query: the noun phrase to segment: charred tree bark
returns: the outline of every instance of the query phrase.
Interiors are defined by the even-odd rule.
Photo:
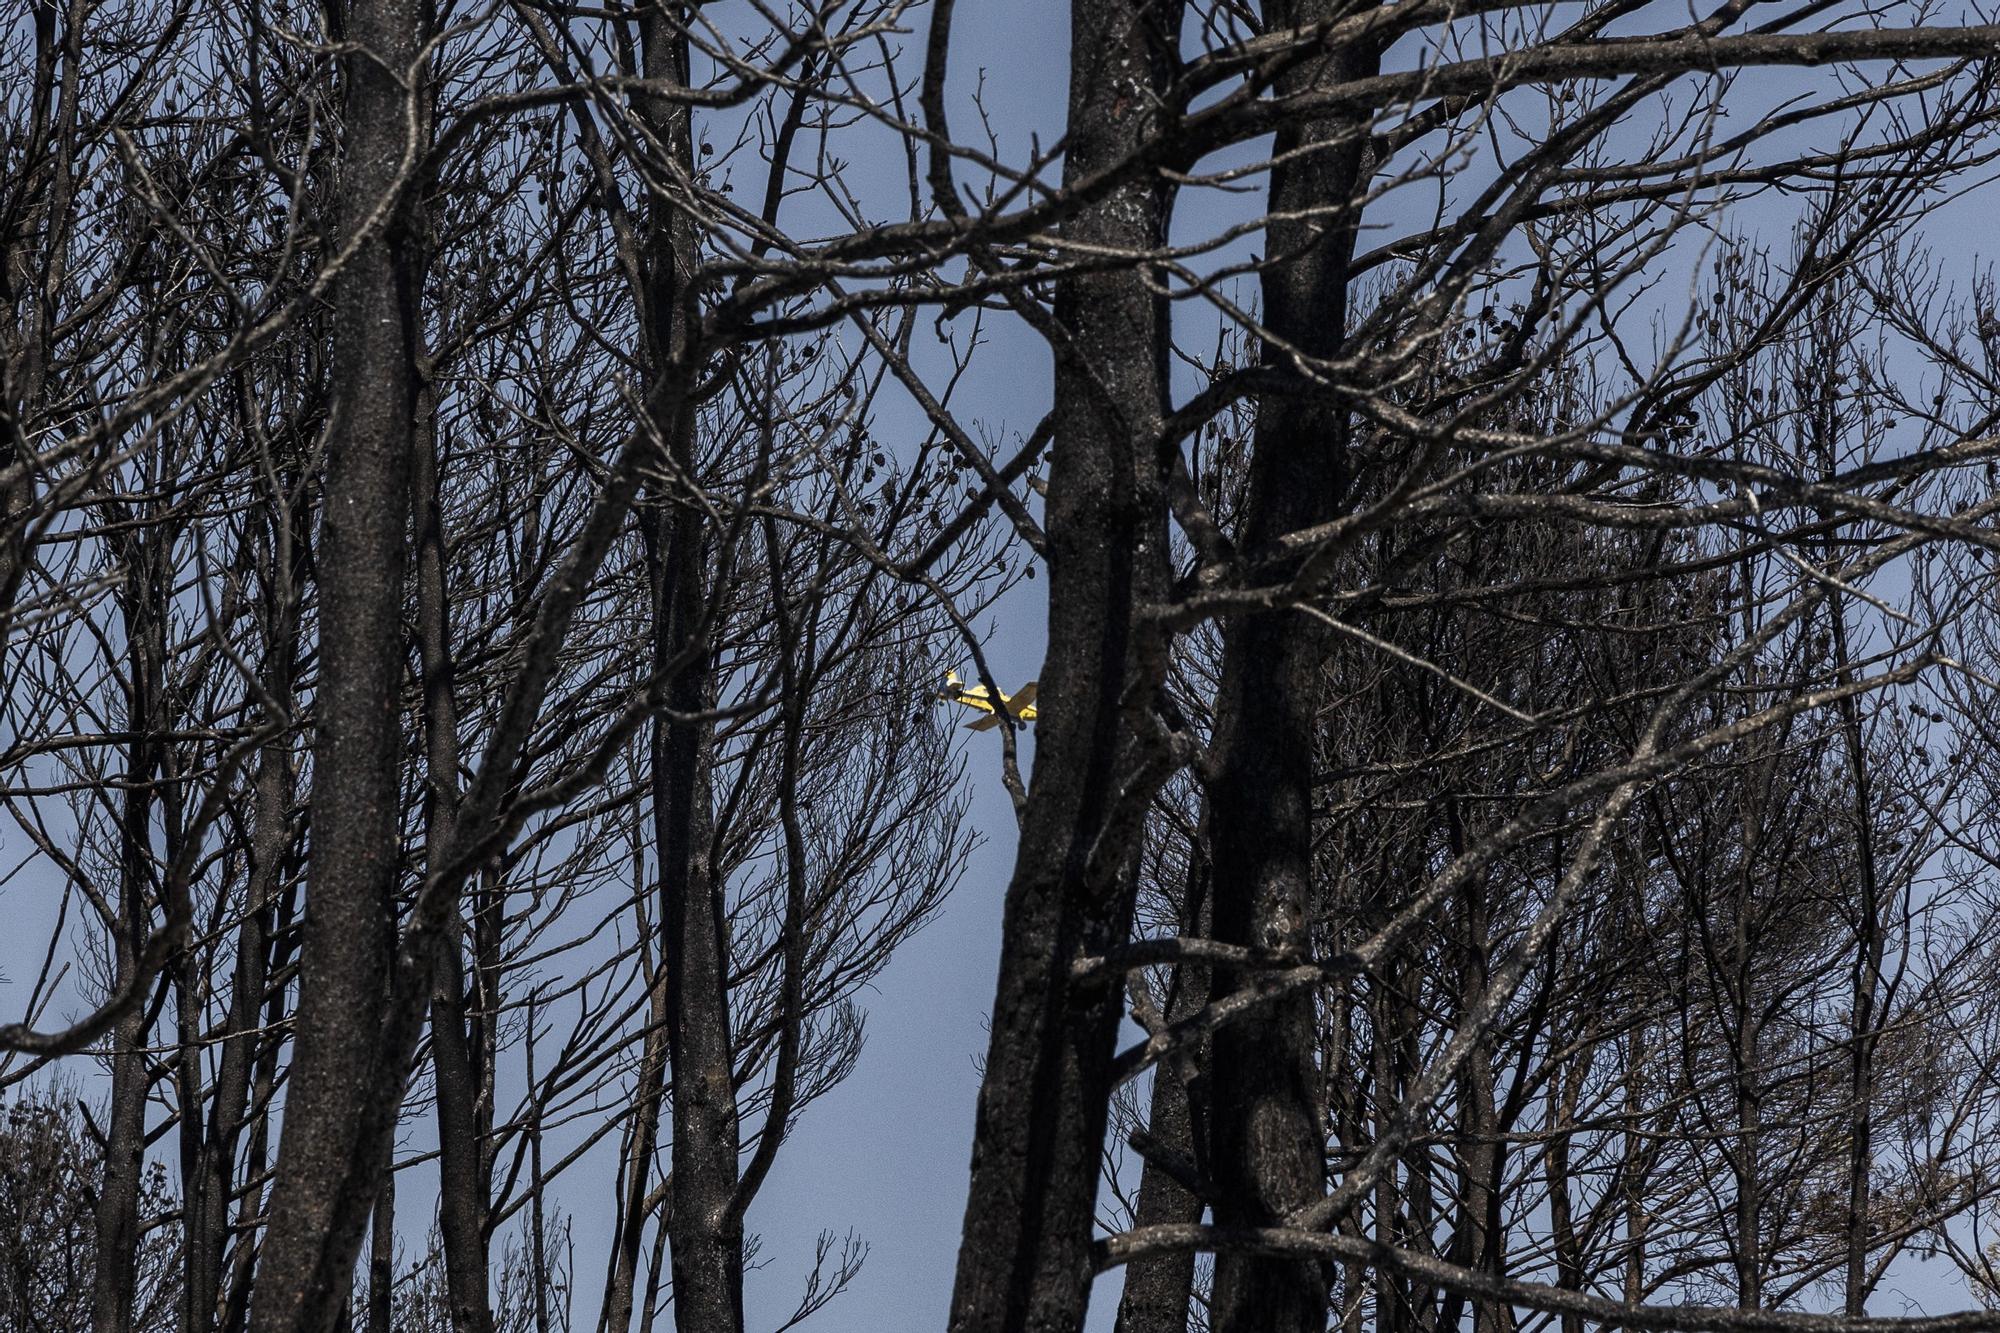
[[[1500,1260],[1503,1148],[1493,1072],[1491,1043],[1486,1042],[1471,1056],[1458,1080],[1457,1105],[1461,1142],[1457,1153],[1462,1164],[1456,1190],[1458,1201],[1452,1232],[1452,1263],[1499,1277]],[[1476,877],[1463,895],[1460,917],[1463,970],[1459,991],[1461,1010],[1468,1013],[1489,984],[1491,968],[1486,880]],[[1474,1333],[1503,1333],[1508,1326],[1507,1311],[1492,1301],[1473,1300]],[[1466,1297],[1456,1290],[1446,1292],[1438,1323],[1439,1329],[1459,1330]],[[1447,803],[1452,855],[1461,855],[1466,841],[1457,799]]]
[[[528,998],[526,1018],[527,1037],[524,1043],[525,1083],[533,1098],[528,1127],[530,1179],[529,1259],[530,1267],[529,1278],[533,1295],[535,1333],[549,1333],[551,1322],[549,1298],[550,1272],[545,1221],[545,1183],[542,1147],[542,1103],[536,1078],[535,1051],[537,1036],[537,994],[532,990]]]
[[[1154,1071],[1147,1130],[1156,1151],[1200,1169],[1206,1162],[1205,1107],[1207,1052],[1205,1044],[1180,1058],[1163,1061]],[[1194,1294],[1196,1255],[1190,1248],[1151,1256],[1128,1265],[1116,1325],[1117,1333],[1186,1333]],[[1199,1223],[1207,1204],[1158,1159],[1150,1154],[1142,1171],[1135,1227]],[[1206,937],[1211,929],[1209,870],[1204,856],[1206,824],[1203,820],[1192,845],[1179,925],[1183,936]],[[1209,967],[1191,962],[1176,966],[1163,1016],[1170,1025],[1198,1012],[1210,997],[1211,979]]]
[[[1559,1065],[1550,1079],[1546,1097],[1548,1141],[1545,1154],[1552,1248],[1555,1256],[1558,1286],[1568,1290],[1584,1290],[1583,1252],[1573,1213],[1573,1178],[1570,1151],[1577,1102],[1582,1082],[1582,1072]],[[1562,1315],[1562,1333],[1583,1333],[1583,1320],[1568,1311]]]
[[[351,45],[342,62],[347,143],[342,175],[343,233],[351,238],[377,208],[392,204],[378,231],[362,240],[335,288],[336,347],[321,550],[320,668],[307,899],[293,1068],[251,1327],[259,1333],[331,1333],[383,1172],[382,1137],[391,1135],[405,1073],[404,1053],[382,1038],[395,935],[395,899],[400,867],[402,611],[419,355],[420,248],[414,223],[419,144],[410,141],[425,13],[421,0],[350,0],[332,10],[337,40]]]
[[[113,1031],[108,1122],[105,1129],[104,1168],[95,1207],[95,1244],[91,1307],[93,1333],[127,1333],[132,1328],[147,1087],[145,1044],[149,1005],[135,1004],[120,1018]],[[136,936],[145,930],[148,914],[143,904],[144,880],[135,880],[128,866],[117,931],[116,951],[121,981],[138,966],[139,946]],[[128,794],[128,803],[147,804],[136,790]]]
[[[1162,652],[1142,614],[1167,588],[1164,469],[1158,444],[1167,382],[1168,312],[1143,270],[1126,269],[1065,278],[1056,290],[1055,435],[1046,514],[1049,578],[1049,628],[1035,766],[1006,905],[990,1042],[976,1122],[969,1195],[949,1325],[955,1333],[1069,1332],[1083,1325],[1092,1276],[1090,1240],[1123,983],[1081,989],[1070,979],[1072,961],[1126,941],[1133,919],[1137,847],[1160,741],[1143,735],[1162,676]],[[1177,68],[1179,0],[1094,0],[1073,5],[1065,185],[1083,179],[1128,155],[1156,130],[1155,107]],[[1065,240],[1142,254],[1164,242],[1171,187],[1155,176],[1120,185],[1064,223]]]
[[[173,1068],[176,1106],[180,1122],[177,1133],[183,1190],[181,1204],[186,1222],[183,1234],[183,1283],[179,1325],[183,1333],[204,1333],[212,1319],[212,1300],[216,1284],[214,1275],[205,1268],[196,1270],[195,1230],[200,1218],[207,1213],[205,1155],[206,1094],[202,1072],[202,994],[207,978],[190,952],[170,965],[168,972],[176,996],[176,1050]]]
[[[224,1302],[223,1263],[228,1237],[230,1204],[237,1146],[244,1126],[257,1039],[254,1035],[267,976],[272,887],[260,854],[268,838],[266,819],[276,817],[276,836],[283,837],[284,806],[289,803],[288,762],[261,758],[256,783],[248,905],[235,937],[236,963],[232,976],[231,1005],[200,1158],[201,1182],[197,1204],[191,1199],[185,1268],[188,1327],[199,1331],[213,1328]]]
[[[1377,1142],[1389,1130],[1395,1107],[1400,1103],[1405,1085],[1399,1058],[1402,1032],[1400,994],[1404,961],[1394,957],[1386,962],[1371,994],[1371,1080],[1374,1096],[1371,1108],[1373,1139]],[[1387,1265],[1373,1266],[1373,1326],[1380,1333],[1407,1333],[1411,1328],[1409,1285],[1403,1274]],[[1385,1246],[1404,1246],[1407,1242],[1401,1223],[1403,1215],[1399,1173],[1389,1168],[1380,1172],[1373,1193],[1373,1240]]]
[[[658,1127],[666,1090],[667,978],[651,938],[654,927],[641,909],[637,926],[643,937],[636,944],[648,982],[647,1026],[637,1077],[630,1130],[624,1135],[618,1204],[602,1318],[602,1327],[615,1333],[629,1329],[635,1304],[640,1254],[647,1222],[665,1197],[652,1186],[653,1163],[658,1144]],[[644,843],[639,814],[634,810],[634,846]],[[643,906],[644,882],[633,884],[634,899]],[[649,544],[658,542],[648,518],[641,519],[648,526]]]
[[[22,161],[46,165],[17,179],[0,206],[19,219],[0,272],[0,463],[0,663],[5,650],[20,589],[32,559],[36,459],[29,423],[47,376],[55,297],[63,285],[76,184],[72,153],[76,136],[81,74],[83,5],[33,4],[35,62],[30,81],[30,113]]]
[[[382,1167],[384,1178],[375,1200],[369,1244],[366,1321],[367,1333],[392,1333],[395,1274],[395,1189],[391,1163],[394,1140],[385,1140]]]
[[[671,1181],[668,1221],[676,1327],[685,1333],[740,1333],[742,1327],[743,1230],[732,1206],[738,1186],[739,1127],[734,1083],[728,988],[729,951],[722,888],[711,865],[710,724],[662,718],[656,725],[652,757],[655,834],[660,865],[669,1060],[673,1071]],[[697,714],[711,707],[711,666],[707,651],[695,647],[704,596],[701,563],[702,527],[699,510],[686,504],[669,517],[665,557],[655,565],[656,665],[694,655],[669,677],[667,706],[679,715]]]
[[[1887,936],[1885,909],[1876,835],[1873,784],[1859,702],[1851,696],[1840,705],[1840,731],[1849,772],[1860,897],[1851,984],[1849,1031],[1851,1096],[1848,1118],[1847,1203],[1845,1223],[1844,1313],[1851,1317],[1863,1317],[1873,1284],[1869,1272],[1876,1087],[1875,1061]],[[1843,680],[1854,674],[1843,600],[1835,594],[1828,605],[1835,664]]]
[[[125,572],[120,600],[129,655],[125,688],[125,724],[130,734],[118,835],[119,896],[116,921],[111,924],[120,985],[137,971],[153,914],[158,879],[152,842],[162,761],[160,736],[165,729],[165,566],[171,557],[173,527],[164,525],[134,536],[123,545]],[[96,1251],[92,1293],[92,1333],[127,1333],[133,1326],[147,1097],[150,1079],[145,1048],[155,1006],[135,1003],[118,1021],[113,1031],[108,1121],[105,1133],[103,1177],[95,1208]]]
[[[1736,895],[1729,949],[1730,985],[1726,995],[1734,1101],[1734,1134],[1725,1154],[1736,1184],[1730,1252],[1737,1277],[1737,1304],[1748,1309],[1762,1309],[1764,1268],[1763,1235],[1764,1172],[1763,1153],[1765,1074],[1760,1039],[1762,1018],[1752,986],[1758,962],[1754,949],[1753,919],[1758,906],[1754,876],[1762,833],[1763,803],[1759,797],[1742,796],[1742,864],[1735,878]],[[1767,761],[1753,766],[1750,771],[1768,774],[1774,766]]]
[[[479,1109],[482,1091],[481,1052],[468,1037],[466,991],[460,932],[455,923],[441,934],[431,1001],[432,1052],[436,1086],[440,1164],[439,1228],[444,1257],[453,1333],[490,1333],[493,1325],[489,1294],[486,1224],[489,1185],[484,1167]],[[440,491],[442,460],[435,424],[435,393],[427,384],[418,394],[418,424],[414,479],[418,520],[416,562],[417,628],[425,725],[427,780],[425,790],[426,872],[438,875],[454,837],[460,795],[458,717],[450,634],[446,544]]]
[[[1631,1127],[1625,1131],[1620,1169],[1625,1253],[1622,1278],[1624,1298],[1628,1304],[1637,1304],[1644,1300],[1649,1223],[1645,1195],[1645,1182],[1650,1170],[1649,1158],[1658,1151],[1645,1135],[1643,1071],[1646,1058],[1651,1052],[1643,1026],[1633,1033],[1623,1083],[1626,1116]]]
[[[185,1263],[187,1328],[202,1331],[217,1328],[228,1307],[224,1270],[237,1151],[249,1109],[253,1067],[267,1040],[257,1035],[268,981],[278,893],[283,883],[287,856],[294,843],[293,807],[296,796],[291,734],[282,729],[261,744],[253,781],[243,918],[236,932],[230,1002],[199,1160],[199,1188],[190,1191]],[[266,725],[282,727],[296,704],[301,604],[309,572],[310,514],[299,475],[288,468],[282,474],[283,489],[269,494],[271,521],[260,600],[264,610],[260,690],[284,713],[263,718]]]
[[[1334,1140],[1344,1146],[1362,1143],[1366,1118],[1366,1089],[1368,1085],[1359,1054],[1358,1021],[1368,1002],[1360,988],[1351,984],[1339,989],[1331,998],[1330,1021],[1322,1035],[1322,1067]],[[1341,1304],[1334,1326],[1342,1333],[1362,1333],[1366,1303],[1362,1297],[1368,1286],[1368,1268],[1361,1263],[1350,1259],[1341,1265]],[[1358,1240],[1363,1235],[1363,1218],[1360,1209],[1352,1209],[1339,1221],[1338,1229],[1341,1234]]]
[[[1296,123],[1279,133],[1266,229],[1271,263],[1263,275],[1264,316],[1275,338],[1261,350],[1266,367],[1292,374],[1292,385],[1260,402],[1241,545],[1254,561],[1284,534],[1335,518],[1345,500],[1347,426],[1344,410],[1313,394],[1294,357],[1331,358],[1344,342],[1359,185],[1366,167],[1367,127],[1346,117]],[[1300,613],[1282,611],[1237,619],[1227,627],[1209,793],[1217,884],[1214,935],[1221,940],[1305,959],[1321,908],[1311,869],[1314,737],[1327,646],[1325,632]],[[1304,991],[1272,1007],[1263,1021],[1225,1026],[1214,1038],[1212,1143],[1218,1224],[1231,1227],[1276,1226],[1325,1193],[1326,1109],[1320,1104],[1315,997]],[[1217,1256],[1212,1319],[1217,1333],[1322,1333],[1334,1271],[1322,1261],[1225,1252]],[[1300,64],[1279,81],[1279,96],[1370,72],[1371,54],[1338,51]],[[1273,28],[1332,20],[1340,7],[1325,0],[1295,0],[1269,7]],[[1270,582],[1287,582],[1305,567],[1295,560],[1259,573]]]
[[[243,1190],[234,1227],[240,1238],[230,1258],[227,1286],[218,1321],[222,1333],[241,1333],[246,1328],[258,1254],[257,1219],[265,1218],[269,1195],[263,1182],[270,1162],[270,1111],[278,1079],[282,1042],[265,1040],[255,1058],[249,1105],[256,1109],[246,1123],[243,1177],[251,1183]],[[274,863],[274,884],[280,886],[274,904],[267,975],[278,975],[290,964],[297,937],[298,887],[286,878],[297,873],[299,865],[289,861],[293,845],[289,836],[278,845],[278,855],[288,859]],[[274,1032],[286,1016],[286,988],[267,986],[263,1007],[263,1028]]]
[[[712,867],[712,725],[691,718],[712,707],[714,663],[705,642],[706,581],[703,563],[707,534],[702,510],[684,490],[699,483],[694,410],[687,396],[654,394],[652,433],[665,452],[666,486],[656,488],[655,506],[645,518],[654,600],[654,670],[662,677],[668,713],[654,723],[650,760],[665,990],[667,1054],[673,1071],[671,1171],[667,1218],[675,1320],[682,1333],[731,1333],[743,1329],[743,1228],[733,1204],[738,1190],[740,1134],[735,1091],[729,992],[729,950],[723,888]],[[688,358],[697,317],[690,286],[699,241],[689,209],[656,187],[651,196],[643,250],[648,369],[657,378]],[[685,86],[689,76],[689,41],[679,5],[650,7],[640,25],[646,76]],[[668,175],[691,180],[695,170],[691,112],[687,103],[642,96],[636,106],[663,153]],[[623,1319],[629,1322],[631,1293],[626,1287]]]

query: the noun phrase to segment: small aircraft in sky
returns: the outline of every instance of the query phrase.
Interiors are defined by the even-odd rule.
[[[1023,722],[1034,721],[1038,715],[1034,706],[1038,683],[1031,680],[1012,694],[1000,693],[997,708],[984,684],[967,685],[955,671],[947,672],[945,688],[938,694],[941,699],[973,709],[988,715],[965,725],[966,729],[982,731],[998,727],[1005,716]]]

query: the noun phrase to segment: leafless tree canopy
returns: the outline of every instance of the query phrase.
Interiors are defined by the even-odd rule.
[[[1002,928],[964,980],[990,995],[957,1267],[934,1278],[953,1333],[1459,1333],[1615,1328],[1732,1333],[1992,1333],[2000,1290],[2000,294],[1976,249],[2000,199],[2000,24],[1932,1],[1073,0],[999,22],[953,0],[10,1],[0,21],[0,907],[40,933],[12,941],[0,1020],[0,1329],[744,1333],[758,1200],[795,1127],[863,1058],[866,990],[948,902],[984,838],[1013,855]],[[838,1327],[867,1237],[825,1235],[784,1326]],[[988,65],[1067,87],[1044,132],[988,101]],[[1959,1311],[1911,1315],[1884,1294],[1920,1258],[1952,1272]],[[1036,695],[995,672],[990,635],[1047,626]],[[975,782],[1011,797],[1017,828],[974,827]]]

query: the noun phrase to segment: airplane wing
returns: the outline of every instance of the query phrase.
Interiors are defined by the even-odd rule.
[[[1036,711],[1033,705],[1039,685],[1034,681],[1028,682],[1014,695],[999,694],[997,704],[984,684],[967,685],[952,672],[947,678],[947,688],[938,695],[942,699],[988,715],[965,725],[967,730],[988,731],[1008,720],[1030,721],[1035,719]]]

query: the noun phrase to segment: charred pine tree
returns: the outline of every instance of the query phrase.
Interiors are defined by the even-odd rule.
[[[28,74],[28,122],[4,159],[4,211],[10,222],[0,248],[0,391],[0,658],[2,662],[18,598],[31,561],[38,461],[31,426],[49,371],[57,296],[64,286],[69,235],[77,186],[75,154],[79,129],[83,46],[81,9],[49,2],[33,5],[33,68]]]
[[[342,44],[344,132],[340,236],[351,254],[335,285],[335,349],[320,552],[319,657],[308,876],[295,1047],[274,1188],[250,1325],[257,1333],[329,1333],[343,1308],[367,1216],[384,1174],[383,1140],[392,1134],[406,1056],[381,1038],[394,952],[400,847],[404,578],[420,373],[420,260],[416,174],[423,147],[412,139],[427,8],[418,0],[354,0],[331,10],[335,36]]]
[[[1055,432],[1046,513],[1050,609],[1036,763],[1021,819],[1025,830],[1007,894],[992,1029],[976,1120],[970,1188],[950,1321],[953,1333],[1074,1330],[1083,1323],[1091,1283],[1093,1210],[1124,988],[1121,980],[1086,989],[1070,973],[1076,960],[1126,943],[1133,922],[1139,829],[1155,786],[1167,776],[1148,728],[1164,672],[1161,630],[1145,618],[1167,589],[1166,477],[1160,445],[1166,411],[1168,314],[1164,299],[1140,266],[1067,275],[1055,285]],[[1114,0],[1073,5],[1065,187],[1090,179],[1148,143],[1178,64],[1180,0]],[[1078,208],[1063,224],[1062,238],[1090,252],[1152,253],[1164,240],[1172,191],[1163,176],[1142,171]]]
[[[251,778],[252,793],[245,844],[246,882],[241,920],[234,934],[229,1007],[224,1022],[219,1063],[210,1093],[196,1185],[188,1186],[186,1256],[187,1322],[198,1333],[214,1328],[229,1308],[224,1273],[238,1154],[251,1110],[253,1073],[259,1052],[274,1042],[261,1036],[280,896],[288,879],[287,862],[297,842],[292,716],[298,701],[300,615],[310,562],[310,503],[297,468],[272,469],[270,488],[248,521],[262,528],[262,550],[252,559],[260,618],[259,691],[280,713],[261,718],[267,737],[260,743]]]
[[[453,1333],[492,1333],[486,1233],[489,1196],[481,1123],[483,1053],[468,1032],[462,933],[455,918],[440,935],[431,998],[431,1026],[440,1155],[439,1232],[445,1260]],[[454,678],[447,580],[448,556],[440,486],[444,462],[436,421],[436,394],[428,383],[418,393],[415,463],[417,633],[426,755],[424,798],[427,875],[441,875],[454,840],[460,773],[459,716]]]
[[[641,517],[652,596],[652,671],[667,711],[655,718],[648,761],[662,946],[666,1048],[672,1070],[670,1186],[666,1212],[676,1326],[685,1333],[729,1333],[743,1328],[743,1240],[741,1217],[731,1209],[738,1185],[740,1143],[732,1047],[728,929],[722,885],[713,862],[713,726],[701,717],[715,698],[713,650],[706,641],[710,574],[703,561],[712,540],[695,491],[699,486],[695,405],[688,395],[652,394],[648,433],[662,454],[655,474],[663,479]],[[655,376],[691,357],[700,317],[692,284],[699,242],[688,194],[696,176],[691,110],[687,102],[649,95],[638,98],[637,112],[661,156],[647,205],[642,254],[647,365]],[[646,77],[688,87],[690,45],[682,6],[655,5],[640,21],[641,56]],[[628,1198],[626,1247],[636,1246],[645,1211]],[[630,1281],[622,1287],[623,1307],[608,1311],[611,1328],[624,1329],[630,1313]],[[647,1174],[635,1168],[629,1182],[639,1191]]]
[[[1372,131],[1364,118],[1327,116],[1290,120],[1278,134],[1266,226],[1271,261],[1262,274],[1263,315],[1271,334],[1261,359],[1284,383],[1260,401],[1240,543],[1259,581],[1279,588],[1311,572],[1307,559],[1268,560],[1276,539],[1336,517],[1346,488],[1346,410],[1315,391],[1302,358],[1329,361],[1338,355],[1346,332],[1351,263]],[[1328,635],[1312,619],[1282,601],[1274,612],[1242,615],[1227,625],[1209,781],[1210,833],[1217,866],[1214,938],[1279,956],[1305,960],[1321,905],[1312,870],[1314,746]],[[1316,998],[1304,991],[1274,1005],[1264,1021],[1225,1027],[1213,1039],[1212,1147],[1217,1224],[1236,1227],[1278,1226],[1325,1192],[1325,1109],[1320,1103]],[[1259,1330],[1317,1333],[1324,1329],[1332,1272],[1322,1261],[1229,1252],[1218,1255],[1211,1318],[1219,1333]],[[1375,72],[1366,38],[1288,67],[1274,89],[1279,100]],[[1299,30],[1330,23],[1343,11],[1324,0],[1272,5],[1272,24]]]
[[[1208,1204],[1200,1190],[1207,1153],[1207,1044],[1195,1042],[1155,1067],[1150,1093],[1135,1227],[1198,1224]],[[1127,1268],[1117,1319],[1117,1333],[1185,1333],[1195,1295],[1196,1255],[1192,1250],[1176,1250],[1140,1259]],[[1177,931],[1185,938],[1207,938],[1211,932],[1211,872],[1206,860],[1206,819],[1197,822],[1185,840],[1183,875],[1177,912]],[[1186,959],[1172,968],[1157,1018],[1169,1026],[1189,1021],[1209,1000],[1212,970],[1205,964]],[[1134,977],[1133,987],[1144,986],[1144,978]]]
[[[164,710],[165,607],[160,583],[173,541],[170,527],[137,528],[121,546],[124,574],[119,599],[129,655],[124,684],[127,759],[117,834],[117,916],[105,924],[112,939],[119,986],[128,985],[139,969],[158,886],[152,831],[157,812]],[[104,1171],[96,1202],[96,1254],[92,1303],[92,1333],[127,1333],[133,1326],[149,1075],[146,1046],[154,1008],[143,1002],[126,1008],[111,1032],[109,1114],[104,1133]]]

